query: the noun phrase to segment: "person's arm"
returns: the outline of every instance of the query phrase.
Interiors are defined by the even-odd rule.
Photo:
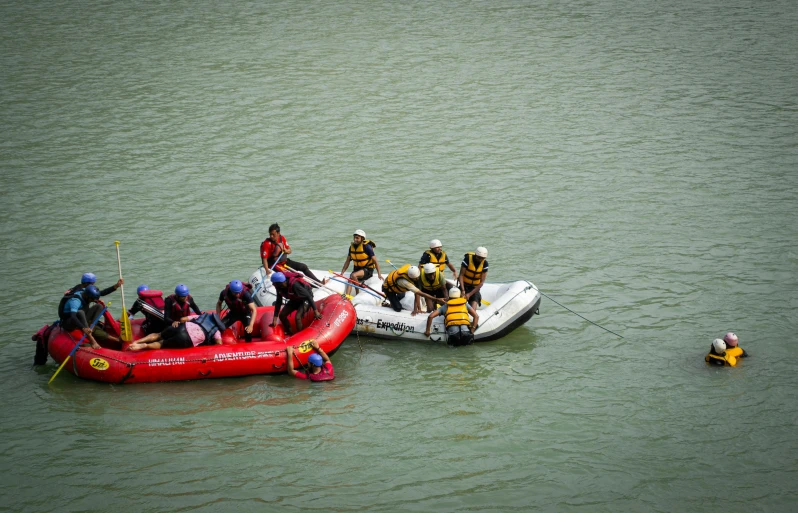
[[[251,315],[251,319],[249,325],[244,329],[248,333],[252,333],[256,320],[257,314],[257,310],[254,301],[250,301],[248,304],[250,311]]]
[[[458,280],[458,274],[455,267],[454,267],[448,259],[448,256],[447,259],[446,264],[453,274],[454,280],[456,283]]]
[[[345,261],[342,269],[341,274],[344,274],[348,268],[351,261],[351,255],[347,253],[347,257]]]
[[[120,278],[115,285],[112,286],[107,288],[100,291],[100,297],[105,296],[112,293],[118,289],[124,282],[123,278]]]
[[[196,314],[201,316],[202,312],[197,305],[194,300],[192,296],[191,295],[188,299],[189,301],[190,307],[194,312]],[[186,318],[187,322],[188,318]]]
[[[458,279],[459,285],[460,290],[465,294],[465,290],[464,275],[465,271],[467,268],[464,262],[461,266],[459,275]]]
[[[421,297],[418,293],[414,293],[414,305],[413,309],[411,313],[411,317],[417,315],[420,311],[420,305]]]
[[[283,298],[281,293],[279,289],[275,287],[276,292],[276,296],[275,307],[273,314],[273,320],[270,326],[274,328],[277,324],[279,317],[279,315],[283,305]]]
[[[323,361],[323,363],[330,363],[330,360],[328,356],[324,350],[320,348],[319,344],[315,340],[311,343],[311,347],[322,357]]]
[[[287,368],[287,372],[292,376],[301,379],[307,379],[307,375],[305,373],[297,371],[294,366],[294,361],[295,355],[293,346],[286,346]]]
[[[142,302],[140,299],[136,299],[136,300],[132,306],[128,311],[128,316],[130,317],[134,316],[137,313],[142,310]]]
[[[749,356],[749,355],[745,350],[741,348],[742,351],[742,355],[741,353],[740,358],[744,358]]]
[[[171,314],[173,306],[173,300],[169,297],[167,297],[164,302],[164,321],[167,326],[174,326],[175,320],[171,318]]]
[[[222,299],[220,299],[217,301],[216,308],[216,312],[221,318],[222,306]]]
[[[438,317],[440,314],[439,310],[435,309],[429,316],[427,320],[426,329],[425,333],[423,334],[428,337],[429,337],[431,333],[431,326],[434,318]]]
[[[280,236],[282,237],[282,242],[279,246],[281,250],[286,256],[291,254],[292,250],[290,246],[284,236]]]
[[[472,333],[474,333],[476,329],[478,326],[479,317],[477,312],[468,304],[467,303],[467,308],[468,312],[472,317],[472,321],[470,327]]]
[[[416,287],[414,283],[411,282],[404,278],[400,278],[397,282],[397,284],[404,288],[405,288],[412,292],[417,296],[421,296],[429,299],[435,302],[436,298],[423,292]]]

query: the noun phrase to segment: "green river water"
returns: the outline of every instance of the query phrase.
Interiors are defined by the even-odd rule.
[[[797,354],[798,256],[798,5],[793,1],[451,1],[424,2],[288,1],[66,1],[0,3],[0,428],[0,512],[406,511],[439,512],[537,511],[790,512],[798,508]],[[139,282],[168,291],[184,281],[202,308],[212,308],[226,281],[247,278],[260,264],[258,248],[272,222],[279,222],[298,259],[317,269],[339,268],[354,230],[362,227],[378,244],[377,255],[395,262],[414,262],[435,237],[454,259],[482,244],[488,248],[491,281],[529,279],[552,298],[625,338],[614,337],[544,298],[540,314],[502,340],[455,349],[438,344],[349,338],[333,357],[337,378],[329,384],[312,384],[284,375],[126,386],[92,383],[64,373],[48,387],[55,363],[31,370],[34,331],[55,319],[59,296],[90,270],[103,288],[117,280],[114,240],[120,240],[128,307]],[[702,360],[713,338],[734,330],[751,357],[736,368],[707,368]],[[118,315],[122,304],[118,293],[109,297]]]

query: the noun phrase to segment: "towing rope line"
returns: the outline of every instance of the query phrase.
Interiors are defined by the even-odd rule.
[[[544,296],[556,304],[564,308],[570,312],[574,314],[588,322],[616,336],[624,340],[624,337],[594,322],[575,312],[569,308],[553,299],[541,291],[539,290],[540,294]]]

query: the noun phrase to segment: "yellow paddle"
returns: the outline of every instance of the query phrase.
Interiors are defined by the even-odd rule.
[[[481,302],[489,306],[491,303],[488,301],[484,299],[483,298]],[[389,260],[386,260],[387,263],[391,264],[394,268],[398,270],[394,264]]]
[[[123,285],[120,285],[120,289],[122,297],[122,311],[120,335],[121,340],[125,342],[132,342],[132,329],[125,304]],[[115,243],[117,255],[119,275],[120,279],[122,278],[121,263],[119,248],[120,241],[116,240]]]

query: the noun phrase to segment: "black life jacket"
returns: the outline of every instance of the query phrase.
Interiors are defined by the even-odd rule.
[[[243,289],[240,295],[236,298],[230,291],[230,285],[228,284],[223,291],[224,300],[231,313],[245,315],[250,312],[249,303],[244,301],[244,293],[249,292],[251,297],[253,288],[252,284],[248,282],[243,282]]]
[[[303,286],[310,288],[303,280],[303,276],[297,273],[286,271],[282,271],[286,278],[286,282],[287,288],[279,293],[284,297],[290,300],[296,299],[301,300],[305,300],[306,298],[295,293],[294,290],[294,284],[299,283]],[[312,289],[310,295],[312,298]]]
[[[204,313],[193,319],[189,322],[194,322],[200,326],[205,334],[205,342],[208,342],[212,340],[215,333],[219,331],[224,331],[225,327],[224,323],[218,315],[214,312],[210,313]]]
[[[82,284],[78,284],[71,288],[67,290],[64,294],[65,296],[74,294],[75,293],[83,290],[87,287],[85,285],[81,283]]]
[[[81,305],[80,309],[85,312],[88,310],[88,305],[86,301],[83,297],[82,291],[81,291],[67,295],[64,295],[61,299],[58,306],[58,316],[61,321],[64,322],[69,318],[69,314],[64,311],[66,303],[71,299],[77,298],[81,301]]]

